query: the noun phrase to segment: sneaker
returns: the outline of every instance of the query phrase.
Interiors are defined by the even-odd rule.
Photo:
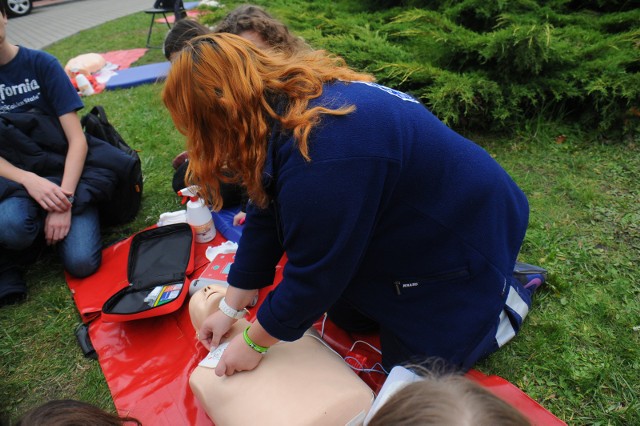
[[[516,279],[523,285],[525,289],[535,290],[546,281],[548,271],[542,267],[520,262],[516,262],[513,274]]]
[[[22,301],[26,298],[27,290],[26,283],[23,278],[21,270],[16,267],[12,267],[0,273],[0,307],[7,305],[10,305],[18,303]]]

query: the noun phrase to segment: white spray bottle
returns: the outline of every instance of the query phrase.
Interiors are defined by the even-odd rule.
[[[204,203],[197,195],[197,188],[191,186],[178,191],[178,195],[189,198],[186,212],[187,222],[195,231],[195,238],[197,243],[205,243],[210,241],[215,237],[216,233],[212,218],[211,212]]]
[[[71,70],[74,73],[79,92],[84,96],[94,95],[95,91],[93,87],[89,81],[86,76],[80,73],[79,69],[75,68]]]

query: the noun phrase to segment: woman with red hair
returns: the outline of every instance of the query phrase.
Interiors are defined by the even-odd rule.
[[[218,376],[255,368],[268,347],[280,340],[295,341],[326,311],[336,324],[350,331],[378,330],[381,338],[383,364],[387,371],[394,365],[435,355],[465,370],[514,336],[528,311],[533,288],[526,289],[513,276],[514,265],[527,228],[528,202],[522,191],[486,151],[448,128],[411,96],[374,83],[372,76],[352,70],[340,59],[320,51],[304,51],[292,55],[261,51],[252,43],[232,34],[213,34],[196,38],[174,58],[162,96],[177,128],[185,135],[190,159],[188,179],[216,209],[220,208],[219,180],[244,184],[251,200],[239,248],[228,277],[230,287],[217,312],[205,319],[198,336],[207,348],[215,346],[252,300],[255,290],[272,284],[276,264],[285,252],[288,259],[280,284],[267,296],[250,328],[232,340],[216,369]]]

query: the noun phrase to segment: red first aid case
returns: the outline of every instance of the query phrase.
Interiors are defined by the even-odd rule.
[[[129,254],[127,270],[128,285],[111,296],[102,306],[102,321],[107,322],[119,322],[147,318],[174,312],[182,306],[188,293],[189,282],[188,275],[194,270],[194,236],[192,228],[187,223],[179,223],[142,231],[132,238]]]

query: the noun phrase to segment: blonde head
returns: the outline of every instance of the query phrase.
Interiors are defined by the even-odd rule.
[[[219,195],[219,180],[244,184],[253,203],[261,207],[267,206],[268,197],[262,186],[262,171],[266,157],[268,138],[275,122],[279,122],[284,132],[291,132],[303,157],[310,161],[308,153],[308,135],[323,114],[343,115],[353,111],[352,105],[334,109],[319,107],[308,108],[309,101],[321,95],[323,84],[339,79],[346,81],[373,81],[372,76],[355,72],[346,66],[342,60],[320,51],[306,51],[292,55],[260,50],[252,43],[236,35],[219,33],[207,35],[192,40],[173,61],[163,92],[163,99],[178,130],[186,136],[190,162],[187,177],[190,183],[199,185],[205,198],[218,210],[223,203]]]
[[[519,411],[478,384],[463,376],[454,374],[437,375],[427,374],[423,379],[406,385],[391,396],[372,417],[369,426],[384,426],[388,425],[405,426],[527,426],[531,424]]]

